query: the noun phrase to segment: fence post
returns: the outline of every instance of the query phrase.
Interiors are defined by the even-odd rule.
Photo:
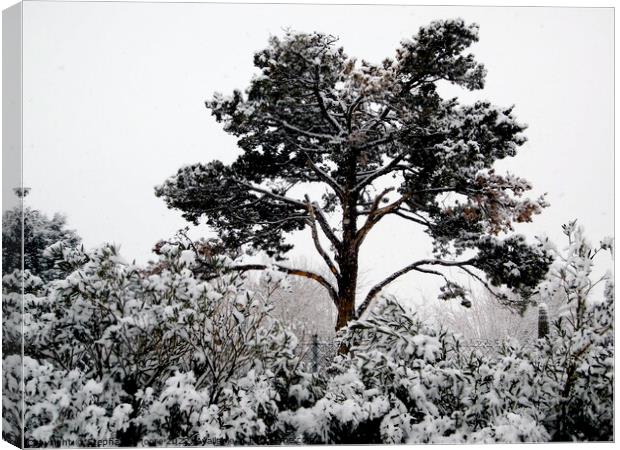
[[[538,310],[538,338],[541,339],[546,337],[549,332],[549,326],[548,309],[546,303],[540,303]]]
[[[318,334],[313,334],[312,339],[312,362],[313,372],[318,372],[319,360],[319,347]]]

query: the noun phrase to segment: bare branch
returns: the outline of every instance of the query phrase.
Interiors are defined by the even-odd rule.
[[[497,298],[501,298],[501,295],[496,292],[491,287],[484,279],[468,268],[466,267],[460,267],[461,271],[462,270],[470,276],[480,282],[490,294]]]
[[[363,227],[358,232],[356,236],[356,246],[359,248],[369,231],[385,216],[391,213],[397,212],[403,203],[410,197],[409,193],[404,195],[400,198],[392,203],[382,208],[377,209],[379,201],[383,198],[385,194],[393,189],[392,187],[388,190],[386,190],[376,198],[368,214],[368,217]]]
[[[402,203],[408,200],[412,195],[410,192],[405,194],[390,204],[382,208],[377,209],[374,214],[379,218],[384,216],[397,210],[401,207]]]
[[[392,214],[421,225],[430,226],[430,222],[419,219],[408,215],[401,211],[397,210],[392,212]]]
[[[471,259],[462,261],[451,261],[432,259],[421,260],[411,264],[395,272],[382,281],[371,288],[364,301],[357,310],[357,317],[361,316],[368,307],[376,295],[386,286],[401,276],[411,271],[431,270],[419,266],[432,265],[438,265],[446,267],[458,267],[463,268],[466,266],[471,265],[476,261],[476,257]]]
[[[341,275],[330,257],[321,245],[316,224],[316,218],[312,204],[311,204],[308,196],[306,194],[306,200],[308,203],[308,211],[310,218],[308,222],[310,226],[311,232],[315,247],[317,251],[323,259],[329,268],[333,275],[337,278]]]
[[[284,273],[291,275],[299,276],[314,280],[325,287],[333,301],[337,306],[337,290],[322,276],[310,271],[286,267],[278,264],[275,264],[271,266]],[[243,272],[257,270],[267,270],[270,266],[262,264],[241,264],[226,267],[226,269],[243,273]]]
[[[304,152],[304,156],[305,155],[310,166],[320,179],[321,179],[326,183],[333,189],[340,200],[342,200],[344,196],[344,192],[341,186],[337,183],[335,179],[325,172],[318,167],[306,152]]]
[[[395,189],[392,187],[386,189],[378,195],[375,198],[368,213],[368,216],[363,226],[358,231],[356,237],[356,245],[359,249],[359,247],[372,227],[379,221],[384,214],[378,215],[378,208],[380,203],[385,196],[390,192]]]
[[[320,207],[316,203],[312,203],[313,211],[314,209],[315,216],[323,232],[335,248],[339,251],[341,247],[342,243],[334,233],[324,213]]]

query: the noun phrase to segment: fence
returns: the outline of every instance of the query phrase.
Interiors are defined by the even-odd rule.
[[[310,340],[301,341],[298,346],[303,363],[304,362],[310,367],[313,372],[318,372],[327,368],[331,363],[333,359],[337,354],[338,346],[335,340],[322,338],[318,334],[313,334]]]
[[[314,372],[320,371],[328,367],[337,353],[338,347],[337,342],[333,339],[320,339],[318,334],[313,334],[309,341],[301,341],[298,347],[302,361],[309,365]],[[463,352],[471,354],[475,352],[484,356],[490,356],[497,355],[502,345],[502,341],[497,339],[470,339],[461,341],[460,347]],[[538,338],[543,338],[549,331],[549,316],[546,304],[540,304],[538,312],[538,327],[537,334]],[[526,340],[521,345],[525,348],[532,345],[532,341]]]
[[[298,347],[302,361],[306,363],[314,373],[324,370],[329,366],[336,355],[338,350],[338,343],[333,339],[326,339],[314,333],[309,340],[304,340],[299,343]],[[469,339],[461,342],[460,349],[465,353],[477,352],[485,356],[490,356],[498,354],[503,341],[496,339]],[[524,342],[522,346],[529,346],[532,342]]]

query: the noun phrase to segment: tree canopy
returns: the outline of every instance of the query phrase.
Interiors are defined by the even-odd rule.
[[[66,218],[61,214],[56,214],[51,218],[40,211],[27,207],[23,208],[20,206],[3,212],[2,241],[3,250],[2,255],[3,274],[9,274],[15,270],[22,270],[22,250],[24,267],[45,281],[64,277],[67,273],[54,265],[53,261],[42,257],[46,248],[62,240],[66,245],[75,247],[81,243],[80,237],[72,230],[66,228]]]
[[[271,37],[267,48],[254,54],[254,65],[260,70],[244,92],[236,90],[230,97],[217,94],[205,104],[226,132],[237,137],[241,153],[231,165],[216,161],[185,166],[156,189],[156,193],[192,223],[204,218],[228,247],[261,250],[280,261],[277,265],[282,271],[314,279],[326,288],[339,310],[337,329],[362,314],[385,286],[411,271],[445,277],[443,298],[460,297],[467,306],[466,290],[442,273],[442,267],[458,267],[490,288],[505,286],[527,297],[546,272],[551,260],[541,247],[529,245],[523,236],[510,236],[514,222],[528,222],[546,205],[543,198],[531,199],[523,195],[532,188],[528,181],[510,173],[499,174],[493,168],[495,161],[514,156],[525,141],[524,126],[515,119],[512,107],[497,107],[485,101],[463,106],[456,98],[442,99],[437,86],[444,81],[470,90],[483,89],[486,70],[466,49],[478,40],[478,27],[459,20],[443,20],[421,28],[413,38],[402,41],[394,57],[375,64],[348,56],[333,35],[288,32],[281,38]],[[394,216],[422,229],[434,242],[434,257],[415,260],[374,286],[361,302],[356,302],[359,250],[368,234],[386,216]],[[286,266],[282,261],[292,245],[286,238],[290,232],[307,229],[331,276]],[[261,269],[265,266],[240,264],[238,270]],[[313,184],[325,187],[319,197],[311,194],[317,191]]]

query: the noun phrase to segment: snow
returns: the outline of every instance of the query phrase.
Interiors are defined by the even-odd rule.
[[[181,250],[179,257],[179,261],[180,263],[185,265],[185,266],[189,267],[193,266],[196,260],[196,256],[193,250],[184,250],[182,252]]]
[[[19,407],[22,370],[28,436],[39,440],[102,438],[126,430],[130,423],[139,424],[141,444],[180,435],[191,441],[190,435],[240,444],[264,443],[288,429],[302,442],[342,443],[363,432],[375,433],[385,443],[541,442],[556,438],[560,429],[569,434],[565,438],[595,440],[612,436],[614,367],[613,284],[609,274],[603,298],[589,302],[594,264],[592,255],[611,248],[604,242],[593,248],[576,225],[565,228],[571,244],[556,259],[537,299],[540,310],[547,313],[550,296],[562,294],[564,304],[546,338],[526,347],[514,339],[505,339],[495,353],[470,355],[457,346],[460,338],[418,317],[394,298],[378,299],[373,310],[347,328],[340,335],[351,351],[334,359],[328,371],[309,374],[296,356],[298,340],[271,316],[268,300],[244,291],[233,277],[225,275],[208,283],[196,278],[189,269],[191,255],[175,250],[161,255],[170,266],[156,277],[126,265],[110,245],[89,253],[63,252],[71,261],[80,261],[73,272],[48,288],[31,274],[23,278],[28,289],[25,340],[37,357],[4,354],[5,420],[18,423]],[[14,274],[3,278],[3,306],[17,305],[20,278]],[[124,373],[135,374],[139,367],[149,376],[139,380],[136,392],[126,392]],[[19,325],[10,307],[4,311],[7,324]],[[516,270],[515,262],[504,262],[502,269]],[[567,372],[576,366],[576,376],[569,380]],[[551,416],[564,409],[571,413],[561,417]],[[145,384],[151,373],[162,373]],[[561,420],[562,428],[547,419]],[[569,395],[562,395],[569,382]]]
[[[103,384],[99,383],[92,379],[89,379],[82,390],[88,395],[98,395],[102,393],[103,391]]]

